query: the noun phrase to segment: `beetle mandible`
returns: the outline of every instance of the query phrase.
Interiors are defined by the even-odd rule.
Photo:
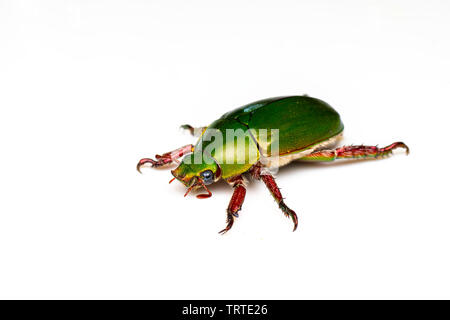
[[[183,158],[177,168],[171,171],[174,178],[180,181],[188,188],[185,196],[193,189],[204,188],[207,193],[197,195],[198,199],[212,196],[207,186],[223,178],[234,190],[227,211],[227,226],[218,233],[223,234],[230,230],[241,209],[246,193],[246,185],[243,174],[249,173],[251,177],[264,182],[283,213],[292,219],[295,231],[298,224],[297,214],[286,205],[271,170],[287,164],[293,160],[316,161],[333,161],[339,159],[377,159],[391,155],[393,150],[400,147],[405,149],[409,154],[409,148],[402,142],[395,142],[383,148],[362,145],[334,147],[342,134],[344,127],[339,115],[333,108],[324,101],[306,95],[302,96],[290,96],[270,98],[254,102],[226,113],[207,127],[196,129],[189,125],[183,125],[182,128],[190,130],[191,134],[201,133],[198,142],[194,145],[187,145],[170,152],[155,156],[156,159],[144,158],[137,163],[138,172],[146,163],[154,167],[166,166]],[[221,141],[217,148],[208,148],[213,139],[225,135],[229,130],[244,132],[244,139]],[[272,131],[277,133],[277,148],[270,138]],[[234,161],[225,161],[230,154]],[[272,149],[277,149],[275,154]]]

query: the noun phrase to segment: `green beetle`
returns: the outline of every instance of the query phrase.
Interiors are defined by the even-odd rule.
[[[162,155],[156,155],[156,160],[148,158],[141,159],[137,165],[138,172],[145,163],[155,167],[168,165],[183,157],[177,168],[172,171],[173,177],[181,182],[188,188],[185,196],[193,189],[204,188],[207,193],[197,195],[198,199],[212,196],[206,186],[223,178],[235,189],[227,210],[227,226],[218,233],[224,234],[231,228],[241,209],[246,193],[244,174],[249,173],[251,177],[263,181],[285,215],[293,220],[295,232],[298,224],[297,214],[286,205],[273,176],[273,170],[294,160],[317,161],[332,161],[337,159],[358,158],[381,158],[390,154],[398,147],[405,148],[408,155],[410,149],[402,142],[395,142],[383,148],[359,145],[334,148],[342,134],[344,127],[339,115],[331,106],[321,100],[304,95],[300,96],[275,97],[254,102],[226,113],[208,126],[196,129],[189,125],[181,126],[195,135],[201,136],[195,145],[188,145]]]

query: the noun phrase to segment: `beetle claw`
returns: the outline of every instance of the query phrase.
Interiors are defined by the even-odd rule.
[[[405,143],[401,142],[395,142],[390,145],[386,147],[379,149],[382,156],[383,155],[390,155],[394,149],[401,148],[405,149],[406,155],[409,155],[410,151],[408,146]]]
[[[144,164],[149,163],[153,163],[151,161],[153,160],[151,159],[142,159],[138,162],[137,167],[137,171],[142,174],[141,168]]]
[[[141,172],[140,168],[145,164],[150,163],[151,167],[156,168],[154,167],[159,167],[163,166],[168,165],[174,162],[178,163],[178,161],[177,160],[187,154],[191,153],[193,150],[193,145],[187,145],[173,151],[164,153],[165,154],[159,155],[160,154],[155,155],[156,160],[155,160],[148,158],[144,158],[139,161],[137,165],[137,171]]]
[[[233,215],[230,215],[230,213],[227,217],[227,226],[222,230],[218,232],[219,234],[224,235],[226,233],[232,228],[234,221]]]
[[[405,149],[406,155],[409,155],[410,151],[408,146],[404,143],[402,142],[398,142],[396,147],[400,147]]]
[[[285,215],[286,217],[291,218],[294,224],[294,226],[293,231],[295,231],[297,229],[298,225],[298,219],[297,215],[293,210],[286,206],[286,204],[282,200],[279,204],[279,206],[282,211]]]
[[[137,165],[137,171],[142,174],[141,169],[142,166],[148,163],[152,164],[151,165],[151,167],[157,167],[159,162],[149,158],[144,158],[140,160]]]
[[[171,157],[166,155],[157,155],[154,157],[158,160],[154,160],[149,158],[144,158],[139,161],[137,165],[137,171],[141,173],[141,167],[146,164],[150,164],[152,168],[154,168],[166,165],[172,163],[173,161]]]

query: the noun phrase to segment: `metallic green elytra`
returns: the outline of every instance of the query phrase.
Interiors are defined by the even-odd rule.
[[[221,178],[226,179],[248,171],[260,158],[259,146],[265,154],[269,147],[258,135],[260,129],[266,129],[268,133],[274,128],[279,130],[279,156],[294,159],[293,154],[302,154],[306,150],[313,150],[315,146],[340,134],[344,127],[337,112],[325,102],[318,99],[306,96],[293,96],[289,97],[279,97],[262,100],[243,106],[225,114],[208,126],[206,131],[195,145],[193,157],[197,150],[203,151],[211,141],[210,136],[217,130],[225,134],[226,129],[240,130],[244,131],[249,130],[253,138],[237,140],[237,147],[231,146],[232,152],[256,154],[257,157],[247,158],[245,163],[239,164],[234,163],[230,164],[224,163],[218,159],[223,159],[223,155],[234,141],[224,145],[223,150],[213,150],[211,157],[220,163]],[[190,177],[197,175],[205,169],[211,169],[214,173],[218,167],[201,163],[196,165],[186,164],[184,160],[177,169],[173,171],[174,177],[179,177],[181,172],[185,173]],[[254,149],[253,152],[246,152],[246,149]],[[272,137],[268,134],[268,141]]]
[[[254,178],[264,182],[284,213],[293,220],[295,231],[298,221],[296,213],[287,207],[272,175],[273,170],[294,160],[317,161],[329,161],[348,158],[377,158],[391,154],[393,149],[402,147],[409,151],[408,147],[403,142],[396,142],[384,148],[379,148],[372,146],[356,146],[332,148],[342,134],[344,127],[339,115],[333,108],[324,101],[307,96],[288,96],[260,100],[243,106],[226,113],[206,127],[201,128],[201,135],[196,145],[189,145],[164,154],[156,156],[156,160],[145,158],[138,163],[138,168],[147,163],[154,167],[170,164],[177,159],[183,157],[181,163],[172,172],[173,176],[189,188],[186,195],[193,189],[203,187],[208,193],[198,195],[199,198],[206,198],[212,195],[206,186],[221,179],[225,180],[235,189],[227,211],[227,227],[220,233],[225,233],[230,229],[242,206],[246,192],[243,174],[248,173]],[[187,124],[182,127],[196,133],[195,129]]]

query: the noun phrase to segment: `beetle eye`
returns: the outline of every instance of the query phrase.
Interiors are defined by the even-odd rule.
[[[206,170],[202,172],[201,171],[200,175],[204,183],[208,185],[209,184],[213,183],[213,172],[210,170]]]

